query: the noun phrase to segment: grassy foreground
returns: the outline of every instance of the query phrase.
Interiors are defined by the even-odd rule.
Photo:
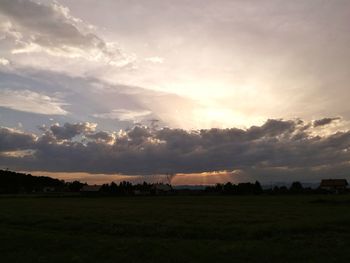
[[[186,197],[171,197],[71,198],[0,198],[0,252],[1,262],[150,262],[350,262],[350,196],[240,196]]]

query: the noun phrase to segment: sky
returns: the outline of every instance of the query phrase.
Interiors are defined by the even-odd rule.
[[[259,0],[180,0],[176,1],[160,0],[74,0],[0,0],[0,167],[67,179],[77,178],[93,183],[114,180],[163,180],[178,184],[208,184],[227,181],[237,182],[258,180],[262,182],[315,181],[325,178],[350,178],[350,110],[348,103],[350,96],[350,2],[346,0],[311,0],[307,1]]]

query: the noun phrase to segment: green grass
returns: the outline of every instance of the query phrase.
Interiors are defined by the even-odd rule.
[[[222,196],[204,197],[174,197],[94,198],[0,198],[0,262],[7,262],[126,262],[350,262],[350,196],[254,196],[226,197]]]

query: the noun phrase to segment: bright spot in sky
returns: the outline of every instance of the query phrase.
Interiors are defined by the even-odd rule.
[[[255,116],[251,117],[247,116],[242,113],[228,108],[212,107],[208,106],[203,108],[195,109],[193,113],[194,114],[194,118],[198,127],[204,127],[208,128],[212,127],[219,128],[227,128],[236,127],[245,128],[257,124],[262,124],[266,120],[262,117],[259,118]]]

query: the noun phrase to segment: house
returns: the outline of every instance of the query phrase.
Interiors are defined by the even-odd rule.
[[[101,189],[102,186],[100,185],[85,185],[81,188],[80,192],[85,193],[98,193]]]
[[[152,185],[152,193],[157,194],[168,194],[173,192],[173,190],[171,186],[172,185],[160,183],[157,183]]]
[[[320,188],[320,189],[325,190],[331,192],[337,193],[345,191],[347,187],[348,183],[346,179],[324,179],[321,181]]]
[[[151,191],[139,190],[135,190],[133,191],[134,195],[139,196],[147,196],[151,194]]]
[[[51,193],[56,191],[56,188],[54,187],[45,187],[41,190],[45,193]]]

